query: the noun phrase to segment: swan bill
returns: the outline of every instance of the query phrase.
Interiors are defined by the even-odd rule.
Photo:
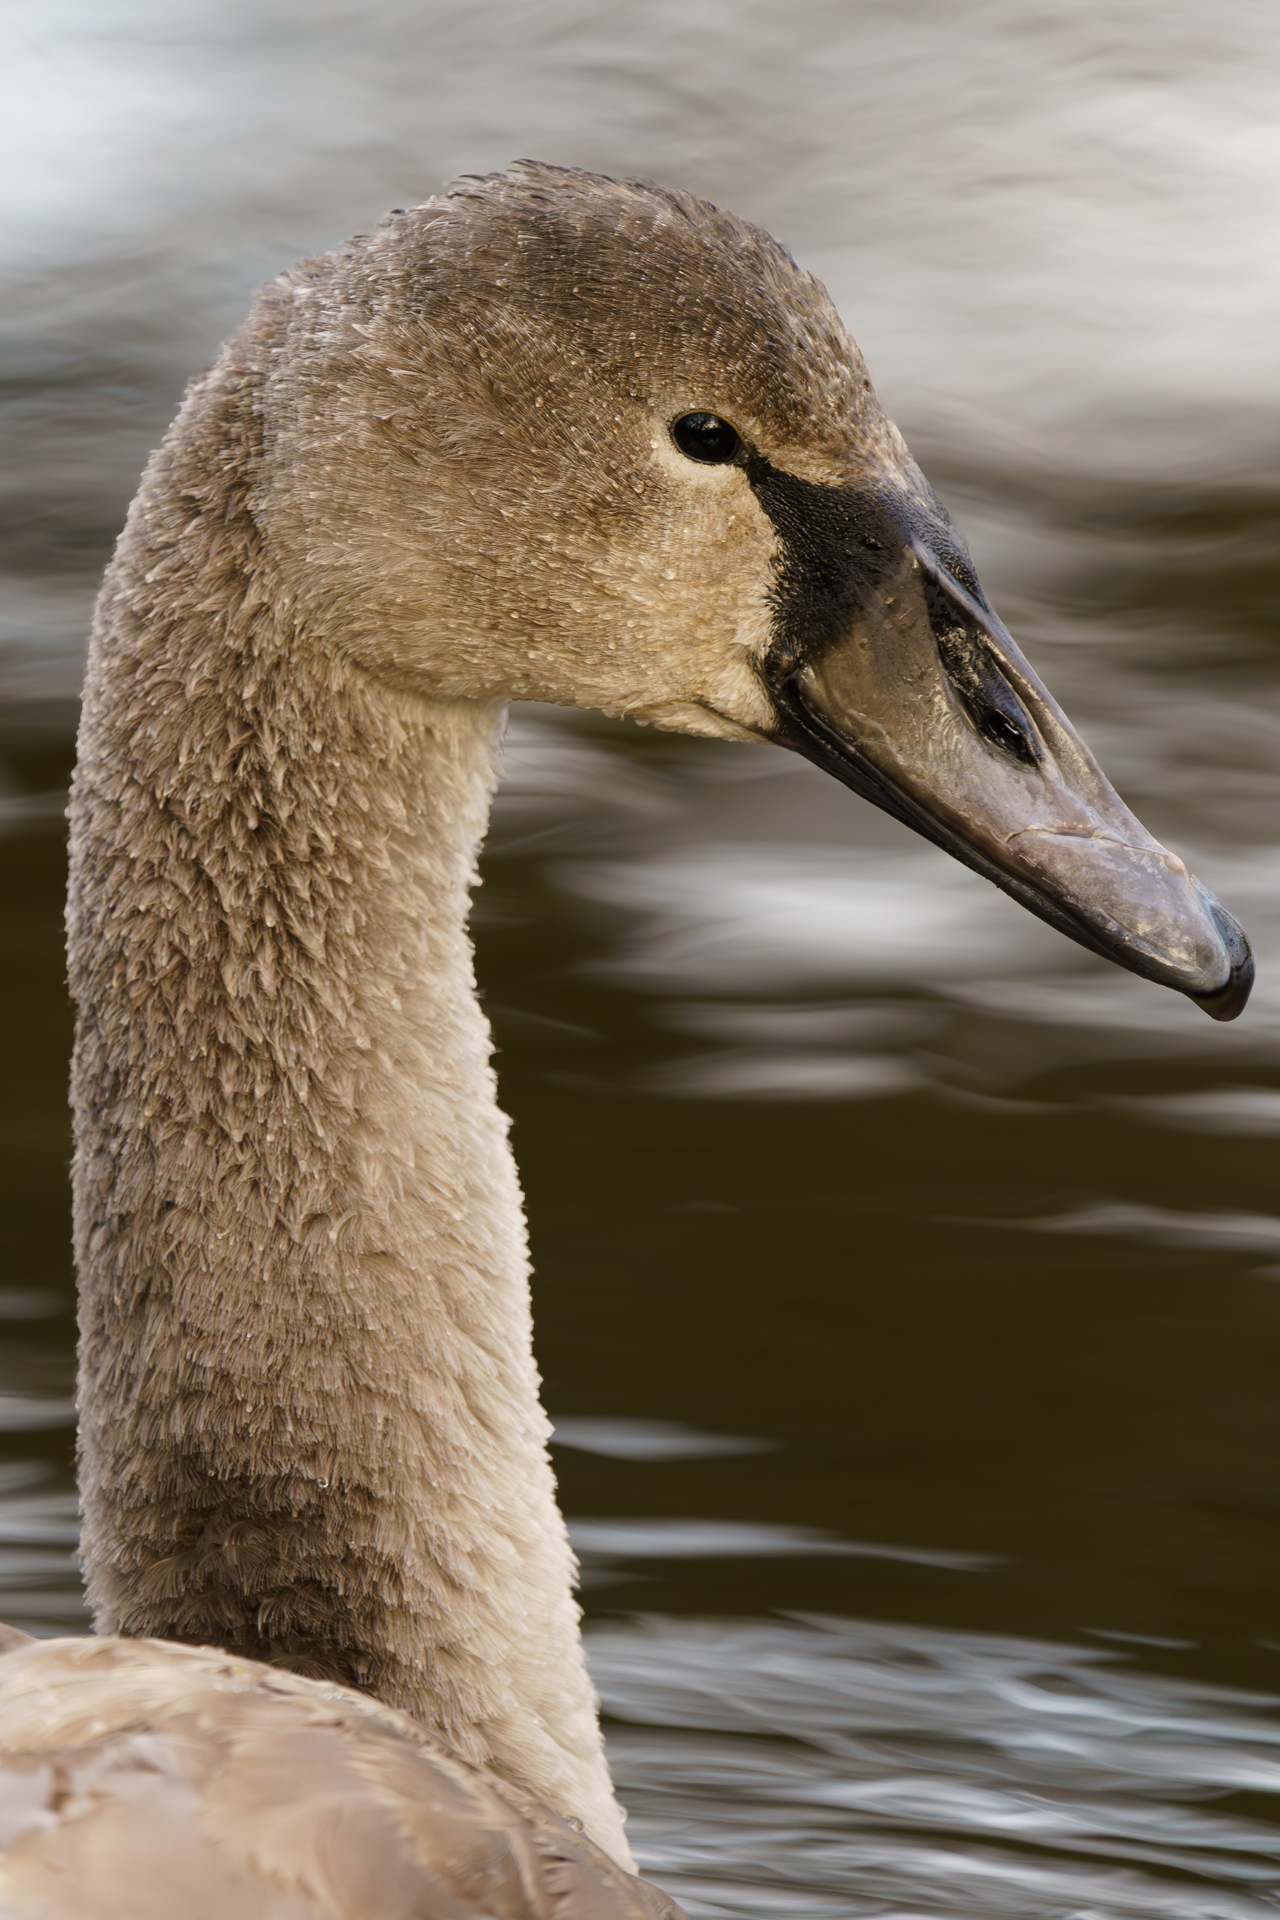
[[[751,485],[780,535],[775,592],[775,643],[765,671],[776,715],[773,739],[804,756],[989,880],[1069,938],[1145,978],[1182,992],[1218,1021],[1237,1018],[1247,1002],[1255,971],[1248,941],[1226,908],[1131,813],[990,607],[950,523],[932,499],[887,497],[882,491],[820,487],[758,464]]]

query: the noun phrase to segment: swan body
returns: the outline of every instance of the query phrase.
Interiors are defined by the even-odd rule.
[[[875,399],[861,359],[822,290],[766,234],[685,195],[528,163],[453,190],[275,281],[186,402],[144,478],[98,602],[73,796],[69,948],[77,1012],[75,1214],[81,1297],[80,1459],[87,1587],[99,1640],[17,1645],[0,1660],[0,1809],[27,1808],[0,1830],[0,1914],[160,1914],[604,1914],[672,1911],[635,1880],[601,1745],[533,1366],[522,1206],[474,988],[466,917],[510,697],[586,706],[705,736],[790,747],[945,846],[1075,938],[1231,1017],[1248,991],[1249,951],[1233,921],[1127,811],[987,605],[962,543]],[[371,1850],[385,1865],[387,1893],[347,1894]],[[191,1849],[213,1849],[201,1905],[187,1904]]]
[[[462,1763],[413,1721],[359,1693],[208,1649],[145,1641],[87,1639],[73,1643],[33,1641],[0,1661],[0,1712],[7,1746],[22,1753],[0,1776],[3,1910],[54,1920],[175,1920],[353,1920],[495,1915],[516,1920],[672,1920],[680,1911],[526,1793]]]

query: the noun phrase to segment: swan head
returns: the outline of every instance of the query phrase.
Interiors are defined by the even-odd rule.
[[[803,755],[985,876],[1073,939],[1230,1020],[1243,1008],[1254,973],[1247,941],[1224,907],[1131,814],[990,607],[963,542],[876,399],[863,361],[823,288],[763,231],[685,194],[524,162],[503,174],[468,180],[277,283],[249,329],[260,350],[264,452],[252,502],[256,521],[311,631],[375,677],[437,700],[530,699],[592,708],[703,736],[773,741]]]

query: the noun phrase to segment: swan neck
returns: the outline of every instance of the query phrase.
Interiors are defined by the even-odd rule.
[[[142,489],[99,601],[73,800],[69,949],[79,1024],[74,1075],[76,1238],[81,1287],[81,1468],[88,1589],[98,1631],[207,1642],[369,1690],[440,1731],[454,1749],[576,1817],[624,1864],[629,1857],[604,1763],[572,1594],[572,1562],[555,1498],[532,1354],[523,1213],[475,990],[466,916],[494,778],[502,712],[492,704],[427,705],[344,668],[334,636],[300,628],[247,507],[257,429],[251,381],[231,358],[191,399]]]

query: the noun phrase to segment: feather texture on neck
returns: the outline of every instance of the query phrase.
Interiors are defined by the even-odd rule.
[[[99,1631],[207,1642],[364,1687],[440,1732],[453,1748],[574,1815],[618,1858],[629,1858],[603,1759],[571,1590],[572,1562],[554,1494],[532,1356],[523,1214],[475,992],[465,915],[495,775],[502,711],[496,702],[431,703],[369,680],[302,617],[262,545],[250,501],[258,454],[260,377],[234,344],[190,397],[140,492],[98,608],[72,813],[71,963],[80,1017],[75,1071],[77,1236],[82,1298],[81,1459],[88,1583]]]

